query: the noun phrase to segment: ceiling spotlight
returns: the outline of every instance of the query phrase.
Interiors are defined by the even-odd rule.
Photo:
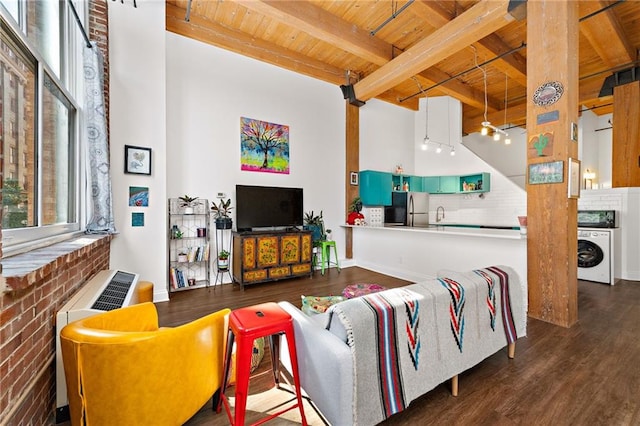
[[[440,144],[436,150],[436,153],[441,153],[442,149],[441,145]]]
[[[499,141],[500,139],[500,133],[496,131],[495,131],[493,135],[493,140],[495,141]]]
[[[481,130],[481,135],[485,136],[488,135],[488,127],[483,126]]]
[[[428,149],[428,142],[425,138],[425,140],[421,146],[421,148],[423,151],[427,151]]]
[[[455,156],[455,148],[453,147],[451,147],[450,155],[453,156]]]
[[[507,136],[504,141],[505,145],[510,145],[511,143],[511,139]]]

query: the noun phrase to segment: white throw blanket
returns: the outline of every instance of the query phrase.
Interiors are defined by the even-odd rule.
[[[347,342],[351,349],[354,362],[354,418],[357,425],[373,425],[402,410],[412,401],[448,379],[470,368],[507,345],[507,334],[511,334],[511,341],[526,334],[526,313],[522,304],[520,284],[514,271],[502,266],[463,273],[449,272],[445,277],[348,300],[333,306],[333,310],[347,331]],[[508,293],[501,289],[500,278],[505,289],[511,290],[511,300],[503,299]],[[503,312],[509,313],[512,308],[515,313],[512,318],[503,318]]]

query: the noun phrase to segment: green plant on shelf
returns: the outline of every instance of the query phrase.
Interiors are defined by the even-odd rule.
[[[229,252],[225,250],[221,250],[218,254],[218,259],[221,260],[228,260],[230,253]]]
[[[231,199],[224,200],[222,198],[217,206],[214,201],[212,204],[211,209],[214,213],[214,216],[216,219],[221,218],[229,218],[232,207],[231,206]]]
[[[185,196],[178,197],[181,201],[181,207],[193,207],[197,205],[201,203],[197,201],[199,197],[192,197],[188,195],[183,195]]]

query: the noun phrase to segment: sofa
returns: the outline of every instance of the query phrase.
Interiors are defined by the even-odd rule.
[[[293,318],[301,386],[316,407],[331,425],[374,425],[407,407],[413,400],[451,378],[456,393],[458,375],[509,345],[509,356],[513,358],[516,339],[526,335],[527,286],[512,268],[505,266],[495,266],[465,272],[440,271],[437,277],[426,281],[347,300],[331,306],[324,314],[308,315],[289,302],[279,303]],[[283,363],[288,368],[287,352],[280,352]]]
[[[181,425],[194,415],[221,387],[224,350],[227,334],[229,309],[224,309],[177,327],[159,327],[156,308],[153,303],[147,302],[106,312],[70,323],[63,328],[60,336],[71,421],[71,425]]]

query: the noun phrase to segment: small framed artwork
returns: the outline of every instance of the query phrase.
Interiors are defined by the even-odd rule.
[[[129,206],[134,207],[149,207],[149,187],[143,187],[129,186]]]
[[[143,227],[144,225],[144,213],[138,212],[132,212],[131,221],[132,228],[133,227]]]
[[[568,197],[576,199],[580,197],[580,161],[576,159],[569,158],[568,165]]]
[[[350,175],[350,184],[353,185],[358,185],[359,181],[358,180],[358,173],[356,172],[351,172]]]
[[[538,184],[559,183],[563,183],[563,169],[564,161],[556,161],[554,162],[550,162],[530,164],[528,172],[529,172],[528,181],[529,184]]]
[[[132,174],[136,174],[151,175],[151,156],[152,152],[151,148],[139,147],[135,146],[125,145],[125,173]]]

